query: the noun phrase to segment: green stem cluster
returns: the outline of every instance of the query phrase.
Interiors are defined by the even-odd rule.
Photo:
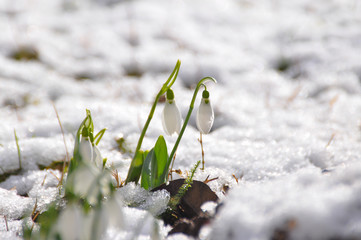
[[[194,91],[194,92],[189,108],[188,112],[182,127],[175,144],[169,157],[167,163],[168,164],[167,166],[169,169],[169,166],[175,154],[182,137],[189,121],[191,115],[194,108],[194,104],[199,90],[201,86],[204,86],[205,88],[205,84],[203,84],[207,81],[213,81],[214,83],[218,83],[217,82],[214,78],[210,77],[205,77],[199,81]]]
[[[146,156],[144,154],[141,150],[141,146],[147,130],[152,119],[158,102],[159,102],[160,97],[170,89],[174,83],[178,75],[180,67],[180,61],[178,60],[176,65],[173,71],[156,96],[146,122],[139,138],[133,158],[129,168],[127,177],[124,184],[126,184],[132,181],[138,182],[141,173],[141,169]],[[190,118],[198,92],[201,86],[206,87],[204,83],[207,81],[212,81],[216,83],[215,79],[211,77],[205,77],[199,81],[195,89],[189,108],[188,112],[178,137],[169,157],[167,158],[166,162],[167,176],[168,174],[170,165],[175,154],[181,139],[183,135]]]
[[[137,157],[141,148],[142,143],[145,136],[145,134],[153,117],[157,104],[158,103],[160,98],[163,94],[167,92],[167,90],[171,88],[171,87],[174,83],[178,75],[181,63],[180,60],[178,60],[173,71],[156,96],[146,122],[144,126],[138,141],[134,155],[128,173],[128,175],[125,182],[126,184],[131,181],[132,181],[131,174],[132,166],[136,166]]]

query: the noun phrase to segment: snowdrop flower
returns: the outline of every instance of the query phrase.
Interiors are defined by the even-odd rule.
[[[72,193],[82,198],[86,198],[89,203],[93,205],[97,203],[99,195],[108,196],[111,192],[110,184],[111,182],[111,177],[108,171],[103,171],[91,163],[83,163],[77,167],[75,171],[71,173],[68,177],[67,182],[72,188]]]
[[[84,216],[84,222],[82,232],[82,238],[78,238],[83,240],[90,239],[103,239],[102,236],[106,231],[108,226],[108,221],[109,220],[104,217],[104,211],[102,207],[95,207],[90,210],[87,215]]]
[[[212,127],[214,119],[214,113],[209,98],[209,92],[205,89],[202,94],[202,99],[199,107],[197,113],[196,122],[198,130],[203,134],[208,134],[210,131]]]
[[[101,170],[103,167],[103,159],[99,150],[97,146],[94,143],[93,150],[93,160],[96,166],[100,168]]]
[[[72,181],[74,186],[73,191],[74,193],[83,198],[87,198],[88,202],[93,203],[91,204],[96,203],[98,194],[100,190],[98,184],[98,177],[100,173],[98,169],[94,166],[91,164],[84,164],[76,169],[76,171],[70,177],[70,181]]]
[[[57,239],[60,234],[61,239],[82,239],[82,232],[84,220],[84,217],[79,206],[75,204],[70,204],[61,212],[57,221],[55,225],[53,225],[51,230],[50,233],[50,238],[48,239]]]
[[[101,217],[103,218],[103,222],[107,221],[107,225],[109,225],[116,228],[121,228],[124,226],[123,211],[122,207],[123,205],[121,201],[119,196],[114,195],[107,199],[107,200],[103,206],[103,209],[102,207],[103,212]]]
[[[169,88],[166,94],[166,100],[167,98],[162,114],[162,122],[164,131],[169,135],[173,135],[175,133],[179,134],[181,127],[182,123],[182,119],[181,114],[178,108],[174,99],[174,94],[172,90],[170,89]]]
[[[92,162],[93,160],[93,150],[92,143],[91,143],[89,138],[87,135],[86,137],[82,136],[79,147],[79,151],[81,156],[84,161],[88,162]]]

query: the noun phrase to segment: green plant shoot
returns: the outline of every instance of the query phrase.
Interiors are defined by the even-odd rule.
[[[186,118],[183,124],[175,144],[170,155],[168,156],[166,143],[162,135],[160,136],[157,141],[154,148],[148,152],[144,152],[140,150],[142,142],[153,115],[158,102],[161,96],[171,88],[177,78],[180,66],[180,62],[179,59],[173,71],[156,96],[146,122],[141,133],[132,161],[130,165],[125,183],[126,184],[130,182],[138,182],[141,177],[141,186],[146,189],[151,189],[160,185],[166,182],[171,162],[174,156],[194,108],[194,103],[199,90],[202,86],[205,87],[205,81],[212,81],[216,83],[215,79],[211,77],[206,77],[200,80],[195,89]]]
[[[160,98],[174,83],[177,78],[181,63],[179,59],[175,66],[173,71],[156,96],[146,122],[141,133],[132,161],[129,168],[127,177],[125,181],[125,185],[126,184],[133,181],[137,183],[140,177],[140,172],[133,169],[133,167],[139,167],[139,164],[134,163],[136,162],[140,163],[140,157],[138,153],[139,150],[140,152],[141,147],[144,137],[155,111],[158,102]]]
[[[168,171],[166,167],[167,161],[168,156],[166,143],[163,136],[159,136],[154,148],[150,150],[146,157],[142,168],[141,175],[141,187],[147,189],[151,189],[165,183]]]

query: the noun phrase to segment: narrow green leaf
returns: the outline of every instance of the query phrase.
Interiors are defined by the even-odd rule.
[[[168,156],[167,147],[166,143],[163,136],[159,136],[154,148],[155,157],[152,162],[151,164],[151,168],[152,172],[151,173],[152,176],[151,181],[151,188],[153,188],[165,183],[167,174],[168,174],[168,169],[166,168]]]
[[[20,171],[22,168],[21,153],[18,139],[15,128],[14,130],[14,133],[16,145],[18,154],[19,166]]]
[[[94,138],[95,144],[96,145],[98,145],[104,134],[107,129],[105,128],[104,128],[98,132],[95,136]]]
[[[146,156],[142,167],[141,176],[141,187],[142,187],[147,190],[151,187],[151,164],[153,160],[154,162],[155,157],[154,148],[149,151],[149,152]]]
[[[126,179],[125,183],[133,182],[137,183],[138,182],[142,171],[144,159],[147,152],[146,153],[140,150],[141,151],[138,151],[134,159],[134,162],[133,160],[130,167],[129,167],[127,179]]]

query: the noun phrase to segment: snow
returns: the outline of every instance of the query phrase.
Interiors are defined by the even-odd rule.
[[[0,204],[1,202],[0,212],[2,216],[6,216],[10,219],[15,219],[19,220],[21,218],[25,216],[25,214],[31,213],[34,202],[33,199],[29,198],[22,197],[16,194],[16,191],[12,190],[10,190],[0,189]]]
[[[15,239],[21,233],[22,217],[29,216],[37,200],[41,211],[59,196],[57,185],[60,172],[56,170],[38,170],[54,162],[66,159],[66,151],[72,154],[75,133],[85,114],[86,107],[91,110],[96,132],[103,128],[108,128],[98,147],[108,166],[117,168],[121,180],[125,179],[133,153],[118,151],[115,139],[121,136],[130,150],[134,150],[141,130],[156,94],[169,75],[178,58],[182,61],[178,79],[172,88],[183,119],[187,113],[195,82],[206,76],[216,77],[218,84],[207,84],[215,116],[212,132],[203,136],[205,156],[205,171],[196,171],[195,180],[215,179],[208,183],[223,203],[212,222],[201,231],[201,238],[222,239],[270,239],[277,229],[288,229],[291,239],[361,238],[361,218],[360,203],[361,181],[360,149],[361,94],[361,3],[355,0],[286,1],[212,0],[205,1],[147,0],[128,1],[114,0],[40,0],[26,1],[2,0],[0,4],[0,174],[16,172],[0,183],[0,239]],[[110,226],[103,237],[107,239],[131,239],[136,232],[137,226],[143,226],[138,239],[149,239],[158,225],[160,236],[166,236],[167,229],[152,216],[164,210],[170,196],[163,192],[149,193],[137,186],[130,184],[117,190],[116,196],[122,204],[122,219],[126,219],[121,228]],[[184,177],[201,157],[201,151],[195,117],[200,100],[199,93],[191,119],[178,149],[174,168],[182,171],[181,176],[174,174],[174,178]],[[159,135],[165,135],[160,121],[163,104],[159,104],[142,145],[143,150],[153,147]],[[22,47],[38,54],[38,60],[16,61],[10,56]],[[14,135],[14,128],[19,139],[22,167],[21,171]],[[175,136],[165,136],[169,152],[176,140]],[[57,110],[65,132],[65,145],[53,104]],[[185,235],[175,234],[168,239],[188,239]],[[3,222],[5,215],[7,219],[9,232]]]
[[[211,239],[269,239],[277,227],[281,227],[289,221],[295,221],[295,226],[290,233],[291,239],[330,239],[337,236],[342,237],[358,238],[361,234],[361,212],[359,208],[361,202],[358,195],[361,185],[360,164],[344,167],[332,172],[323,174],[313,169],[303,169],[289,176],[284,176],[274,180],[249,183],[245,182],[231,190],[219,215],[214,223],[214,228],[211,234]]]
[[[147,210],[147,211],[155,216],[157,216],[161,214],[165,211],[170,198],[170,194],[166,190],[162,190],[153,192],[150,192],[131,182],[118,190],[117,192],[117,196],[122,202],[126,206],[131,206],[136,207],[143,210]]]

